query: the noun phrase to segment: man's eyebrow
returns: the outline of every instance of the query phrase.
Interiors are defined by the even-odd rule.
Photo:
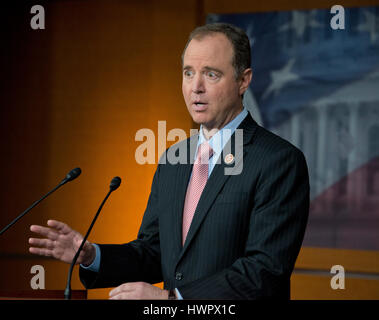
[[[204,69],[202,70],[210,71],[214,71],[220,74],[222,74],[224,73],[220,70],[216,68],[210,66],[206,66],[202,68]],[[192,66],[187,65],[183,67],[183,70],[188,70],[192,69]]]
[[[210,66],[206,66],[202,69],[204,69],[208,71],[214,71],[218,73],[222,74],[224,73],[220,70],[216,68]]]

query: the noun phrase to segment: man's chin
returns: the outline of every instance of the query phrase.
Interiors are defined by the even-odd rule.
[[[211,129],[216,128],[216,121],[213,117],[208,114],[204,112],[193,112],[193,111],[190,113],[192,118],[193,122],[199,125],[201,125],[208,130],[213,130]]]
[[[209,123],[209,118],[205,113],[195,112],[191,112],[191,116],[194,123],[201,125],[205,125],[205,124]]]
[[[219,129],[215,127],[213,123],[208,121],[203,121],[199,120],[195,121],[193,118],[193,121],[197,124],[202,126],[206,131],[212,135],[216,133]]]
[[[192,117],[193,122],[200,126],[201,124],[204,127],[208,128],[209,126],[209,122],[203,119],[199,119],[199,118]]]

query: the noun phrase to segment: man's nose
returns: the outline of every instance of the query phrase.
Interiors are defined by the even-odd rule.
[[[204,80],[203,79],[200,73],[193,78],[192,87],[192,91],[195,93],[201,93],[205,92]]]

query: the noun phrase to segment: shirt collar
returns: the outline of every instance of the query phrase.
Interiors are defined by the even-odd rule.
[[[220,130],[208,140],[208,142],[213,151],[213,155],[212,158],[217,159],[221,153],[226,143],[227,143],[231,136],[248,114],[248,110],[244,107],[242,111],[231,121],[228,123]],[[201,124],[200,129],[199,138],[198,142],[197,147],[206,140],[206,139],[203,133],[203,127]]]

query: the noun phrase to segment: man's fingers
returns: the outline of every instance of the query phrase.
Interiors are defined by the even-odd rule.
[[[120,294],[121,293],[133,292],[134,291],[138,289],[142,284],[143,283],[137,282],[128,282],[130,283],[125,283],[117,287],[110,291],[109,296],[112,297]]]
[[[121,300],[122,298],[122,296],[120,292],[119,294],[113,295],[109,295],[109,299],[114,300]]]
[[[113,296],[111,296],[108,298],[111,300],[119,300],[134,299],[130,294],[129,292],[122,292],[117,294]]]
[[[131,290],[130,287],[130,283],[125,283],[117,287],[110,291],[109,296],[112,297],[117,295],[121,293],[122,292],[126,291]]]
[[[48,238],[52,240],[56,240],[58,237],[58,233],[50,228],[37,225],[31,225],[30,228],[31,231],[40,235],[44,237]]]
[[[135,293],[132,289],[132,291],[116,291],[116,293],[111,295],[110,293],[109,295],[109,299],[116,300],[134,299],[136,299],[135,297]]]
[[[48,220],[47,223],[48,226],[57,229],[60,233],[65,234],[67,234],[71,232],[72,230],[68,225],[62,222],[55,220]]]
[[[110,291],[109,294],[110,297],[114,297],[115,296],[121,292],[120,286]]]
[[[50,250],[54,249],[54,241],[53,241],[49,239],[45,239],[29,238],[29,244],[40,247],[50,249]]]
[[[115,299],[113,300],[122,299],[148,299],[146,300],[155,299],[167,299],[168,295],[167,290],[163,290],[152,285],[144,282],[128,282],[130,283],[125,283],[114,289],[110,291],[109,295],[109,299]]]
[[[42,248],[30,247],[29,250],[29,252],[35,254],[43,256],[50,256],[48,257],[52,256],[52,251],[48,249]]]

